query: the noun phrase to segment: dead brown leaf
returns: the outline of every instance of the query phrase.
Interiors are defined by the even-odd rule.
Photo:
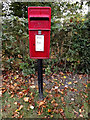
[[[14,94],[13,94],[9,97],[12,98],[14,97]]]
[[[19,112],[23,107],[23,105],[20,105],[18,109]]]
[[[4,93],[8,90],[6,88],[2,88],[2,93]]]
[[[38,115],[41,115],[40,109],[38,112]]]
[[[17,83],[14,83],[15,88],[17,85]]]
[[[64,73],[62,72],[59,73],[62,75],[64,75]]]
[[[79,113],[73,109],[74,113],[77,114]]]
[[[14,102],[15,105],[17,105],[17,102]]]
[[[61,101],[64,102],[64,97],[61,97]]]
[[[10,88],[11,89],[13,89],[14,91],[15,87],[16,86],[11,85]]]
[[[78,116],[83,117],[83,115],[81,114]]]
[[[40,107],[46,103],[43,101],[42,100],[39,104],[39,108]]]
[[[51,115],[51,119],[53,116],[54,115]]]
[[[79,79],[82,79],[82,75],[79,75]]]
[[[58,94],[55,94],[54,97],[60,97],[62,95]]]
[[[56,102],[55,101],[54,98],[51,102],[52,104]]]
[[[60,113],[64,112],[63,111],[63,109],[59,109]]]
[[[78,81],[74,81],[75,85]]]
[[[22,115],[21,115],[17,118],[22,118],[24,116]]]
[[[11,106],[9,103],[8,105],[9,109]]]
[[[58,105],[58,103],[54,103],[54,106],[57,107]]]
[[[17,111],[13,113],[12,118],[18,118],[19,116],[19,111],[18,113]]]
[[[29,97],[24,97],[24,101],[27,102],[29,101]]]
[[[49,114],[51,111],[51,109],[48,109]]]

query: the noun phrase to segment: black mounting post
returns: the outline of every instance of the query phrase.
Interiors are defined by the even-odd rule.
[[[42,59],[38,59],[38,81],[39,93],[40,99],[43,99],[43,82],[42,69]]]

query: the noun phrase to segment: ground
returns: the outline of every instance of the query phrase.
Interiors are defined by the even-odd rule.
[[[89,101],[88,94],[88,86],[87,84],[89,83],[87,74],[75,74],[67,72],[67,73],[60,72],[57,74],[55,73],[48,75],[43,74],[43,91],[44,99],[42,100],[40,100],[38,93],[38,77],[36,72],[36,75],[29,75],[25,77],[23,75],[21,71],[21,73],[18,71],[15,72],[11,71],[3,71],[3,75],[2,92],[2,118],[64,118],[62,119],[71,118],[84,118],[88,119],[89,112],[88,105],[88,99]]]

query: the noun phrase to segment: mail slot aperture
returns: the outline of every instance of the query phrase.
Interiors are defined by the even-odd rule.
[[[42,20],[40,21],[44,20],[48,20],[49,22],[49,18],[47,17],[43,18],[45,17],[30,17],[30,19],[31,21],[36,20]]]

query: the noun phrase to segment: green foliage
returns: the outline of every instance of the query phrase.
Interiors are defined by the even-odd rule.
[[[33,63],[33,62],[32,60],[32,65],[31,66],[27,63],[20,63],[20,68],[22,71],[25,77],[26,76],[30,74],[35,74],[35,67]]]
[[[53,8],[54,8],[56,3],[53,4],[52,2],[13,2],[15,3],[11,3],[10,8],[11,11],[12,9],[12,13],[15,17],[16,16],[20,17],[23,18],[21,17],[28,18],[28,10],[27,12],[28,8],[28,7],[33,6],[50,6],[52,9],[52,14],[51,12],[52,16],[55,12]]]
[[[66,57],[67,63],[65,64],[70,63],[71,63],[73,67],[71,68],[78,70],[76,71],[86,72],[88,73],[89,71],[90,54],[89,52],[90,48],[89,43],[89,35],[88,31],[89,27],[88,28],[89,24],[89,20],[80,16],[77,16],[72,19],[74,19],[71,23],[67,23],[71,30],[69,32],[67,29],[66,36],[63,47],[64,51],[61,57],[64,58]]]
[[[83,4],[76,3],[74,4],[70,4],[66,2],[62,2],[57,5],[57,9],[59,9],[62,7],[58,8],[60,6],[64,7],[63,8],[63,10],[57,11],[57,16],[58,16],[56,20],[54,18],[54,26],[52,23],[52,30],[53,32],[51,38],[51,46],[52,48],[51,53],[52,53],[54,57],[55,55],[57,60],[58,58],[57,66],[59,67],[60,65],[61,70],[64,70],[76,72],[89,73],[90,67],[89,68],[90,60],[90,55],[89,50],[90,52],[89,35],[89,28],[90,24],[89,22],[89,18],[86,17],[89,15],[84,16],[80,13],[77,11],[81,9],[81,7]],[[62,23],[61,22],[61,18],[63,18],[64,19]],[[65,14],[64,16],[61,12],[61,11]],[[69,11],[66,14],[65,13],[65,11]],[[73,5],[73,9],[72,7]],[[59,14],[60,13],[62,14]]]
[[[46,75],[50,75],[51,71],[51,70],[50,66],[49,66],[45,68],[45,73]]]
[[[23,69],[21,70],[26,74],[34,74],[35,70],[35,66],[34,65],[35,61],[33,60],[30,61],[29,54],[29,40],[28,27],[27,10],[28,6],[50,6],[52,11],[51,14],[51,32],[50,51],[50,55],[51,55],[49,60],[44,60],[44,62],[45,74],[49,74],[52,72],[57,72],[62,70],[65,71],[71,71],[75,72],[89,73],[90,67],[89,68],[90,60],[90,55],[89,32],[88,32],[90,24],[88,16],[90,15],[82,16],[82,15],[81,11],[79,14],[78,10],[82,10],[82,8],[83,4],[79,4],[78,2],[71,4],[67,2],[51,3],[43,3],[45,2],[37,3],[32,3],[34,2],[26,3],[21,3],[15,2],[17,3],[11,3],[10,8],[12,11],[12,15],[8,17],[4,17],[3,22],[3,34],[2,38],[3,48],[3,60],[5,67],[11,69],[15,68],[16,63],[20,63],[19,65],[19,69]]]
[[[25,48],[27,47],[29,48],[27,43],[28,43],[29,36],[27,30],[28,32],[28,28],[24,26],[28,26],[28,22],[27,19],[17,17],[13,16],[10,16],[10,18],[4,18],[3,21],[3,34],[2,36],[3,40],[2,38],[3,42],[3,51],[6,56],[7,53],[8,57],[12,56],[16,58],[18,55],[19,54],[21,54],[23,56],[28,53],[28,49]]]
[[[19,69],[17,68],[21,69],[25,76],[29,74],[34,74],[35,72],[34,61],[30,59],[29,54],[29,42],[28,27],[28,23],[27,19],[23,18],[16,17],[14,16],[10,16],[10,18],[5,18],[3,21],[3,33],[2,37],[3,43],[2,41],[3,45],[3,57],[4,55],[5,59],[3,59],[3,62],[5,66],[4,67],[8,69]],[[18,64],[19,63],[21,64]]]

